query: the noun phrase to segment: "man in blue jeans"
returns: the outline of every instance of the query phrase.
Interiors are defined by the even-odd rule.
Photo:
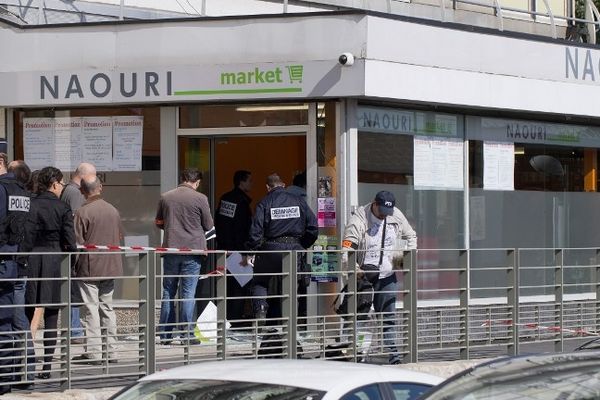
[[[176,188],[163,194],[160,199],[156,216],[156,226],[164,231],[163,247],[182,248],[197,250],[207,250],[206,237],[214,234],[214,225],[207,198],[204,194],[197,191],[202,179],[201,173],[196,168],[187,168],[182,171],[180,177],[180,185]],[[200,255],[166,254],[163,261],[163,293],[158,331],[162,343],[170,343],[174,338],[173,330],[175,326],[176,295],[179,288],[179,301],[182,344],[194,342],[194,298],[199,277],[201,264]]]
[[[396,311],[396,298],[399,288],[395,272],[401,261],[404,250],[417,248],[417,235],[401,211],[395,207],[396,201],[393,193],[386,191],[379,191],[372,202],[356,209],[346,225],[342,246],[347,250],[357,252],[357,266],[345,266],[352,270],[356,267],[373,285],[374,294],[373,305],[375,313],[381,316],[383,323],[383,350],[388,356],[389,364],[397,364],[402,361],[397,345],[396,334],[399,317]],[[347,252],[344,256],[344,263],[347,264]]]

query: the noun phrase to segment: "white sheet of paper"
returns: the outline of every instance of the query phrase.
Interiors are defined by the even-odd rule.
[[[461,139],[418,136],[414,136],[414,153],[413,157],[414,171],[414,186],[416,190],[462,190],[464,185],[463,178],[463,160],[464,144]]]
[[[252,279],[253,269],[253,265],[249,263],[246,267],[239,264],[242,260],[242,256],[239,252],[235,252],[228,255],[226,263],[227,269],[237,280],[241,287],[243,287]]]
[[[484,141],[484,190],[514,190],[514,165],[515,161],[514,150],[514,143],[492,142]]]

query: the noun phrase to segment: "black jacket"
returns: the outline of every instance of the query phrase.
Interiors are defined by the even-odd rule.
[[[30,211],[31,201],[31,197],[24,187],[22,183],[18,182],[12,173],[7,173],[0,176],[0,252],[5,252],[28,251],[26,247],[26,226]]]
[[[73,215],[69,206],[53,194],[49,192],[44,192],[32,199],[28,232],[28,237],[31,242],[29,245],[34,251],[37,249],[45,249],[57,251],[77,251],[73,222]]]
[[[257,206],[255,214],[250,231],[250,236],[248,244],[249,248],[255,250],[260,248],[264,242],[275,241],[279,238],[285,237],[298,239],[301,246],[306,249],[310,247],[316,241],[318,234],[318,229],[317,220],[314,214],[304,199],[288,192],[281,187],[277,187],[269,192],[266,197],[261,200]]]
[[[245,192],[238,188],[234,188],[233,190],[223,195],[220,199],[215,218],[215,224],[217,235],[217,248],[221,250],[239,251],[244,250],[247,242],[252,220],[252,214],[250,206],[251,199]]]

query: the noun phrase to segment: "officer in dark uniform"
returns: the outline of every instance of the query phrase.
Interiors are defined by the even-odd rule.
[[[303,198],[284,190],[285,185],[277,174],[272,174],[267,179],[267,189],[269,193],[260,202],[257,206],[250,232],[248,247],[254,250],[278,250],[283,251],[308,249],[316,241],[318,234],[318,227],[316,217]],[[281,318],[281,299],[277,298],[266,300],[264,296],[280,294],[279,290],[275,293],[269,292],[268,288],[273,286],[271,280],[272,276],[256,274],[273,274],[282,272],[282,253],[257,253],[254,269],[255,275],[254,280],[253,294],[256,299],[254,303],[255,318],[261,319],[266,317]]]
[[[19,251],[26,238],[25,228],[27,224],[30,208],[30,196],[26,191],[23,185],[16,180],[14,174],[7,172],[7,159],[6,154],[0,152],[0,253],[15,253]],[[0,305],[5,306],[0,309],[0,374],[9,374],[14,372],[13,367],[16,362],[14,345],[17,338],[14,334],[15,307],[23,307],[23,304],[15,304],[15,281],[18,276],[19,268],[15,256],[5,255],[0,255]],[[0,377],[0,395],[11,391],[11,387],[8,383],[13,381],[13,377],[8,375]],[[19,348],[24,347],[24,341],[20,340],[21,345],[15,345]]]
[[[224,194],[220,199],[215,218],[215,226],[218,233],[217,240],[217,248],[220,250],[226,250],[232,252],[239,252],[245,249],[252,220],[252,213],[250,205],[252,200],[248,195],[252,187],[252,179],[251,172],[244,170],[239,170],[234,173],[233,181],[234,186],[233,190]],[[227,320],[232,321],[232,326],[239,325],[239,320],[243,319],[244,315],[244,299],[236,299],[227,301]],[[230,274],[227,278],[227,297],[242,297],[248,294],[246,288],[239,285],[238,281]]]

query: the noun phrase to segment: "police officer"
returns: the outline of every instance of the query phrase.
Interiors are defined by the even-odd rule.
[[[317,219],[303,198],[290,193],[284,190],[285,185],[277,174],[272,174],[267,179],[267,196],[261,200],[257,206],[250,232],[248,247],[254,250],[286,251],[307,249],[316,241],[318,234]],[[282,253],[258,253],[255,261],[254,272],[255,272],[253,294],[255,298],[254,309],[256,318],[263,319],[267,316],[267,311],[270,318],[281,318],[281,299],[277,298],[266,300],[264,296],[280,294],[280,276],[275,277],[277,285],[270,281],[272,276],[256,274],[273,274],[282,272]],[[267,289],[272,286],[279,286],[277,291]]]
[[[215,226],[218,233],[217,240],[217,248],[220,250],[225,250],[233,252],[239,252],[245,249],[252,220],[252,213],[250,205],[252,201],[248,194],[251,190],[252,186],[252,177],[250,172],[245,170],[239,170],[234,173],[233,181],[234,185],[234,189],[226,193],[221,198],[217,210],[215,218]],[[232,326],[240,325],[239,321],[244,317],[244,299],[236,299],[227,301],[227,320],[232,322]],[[246,289],[239,284],[235,277],[229,275],[227,278],[227,297],[242,297],[247,294]]]
[[[14,174],[7,171],[8,161],[5,153],[0,153],[0,253],[17,253],[24,244],[26,236],[25,232],[30,208],[30,197],[23,185],[16,180]],[[19,269],[15,257],[6,254],[0,256],[0,305],[13,307],[0,307],[0,374],[8,374],[12,372],[15,361],[13,348],[15,337],[13,332],[15,317],[15,306],[23,307],[23,304],[15,304],[15,280],[18,276]],[[7,383],[12,381],[13,377],[7,375],[0,378],[0,394],[10,392],[11,386]],[[9,279],[13,281],[4,280]]]

